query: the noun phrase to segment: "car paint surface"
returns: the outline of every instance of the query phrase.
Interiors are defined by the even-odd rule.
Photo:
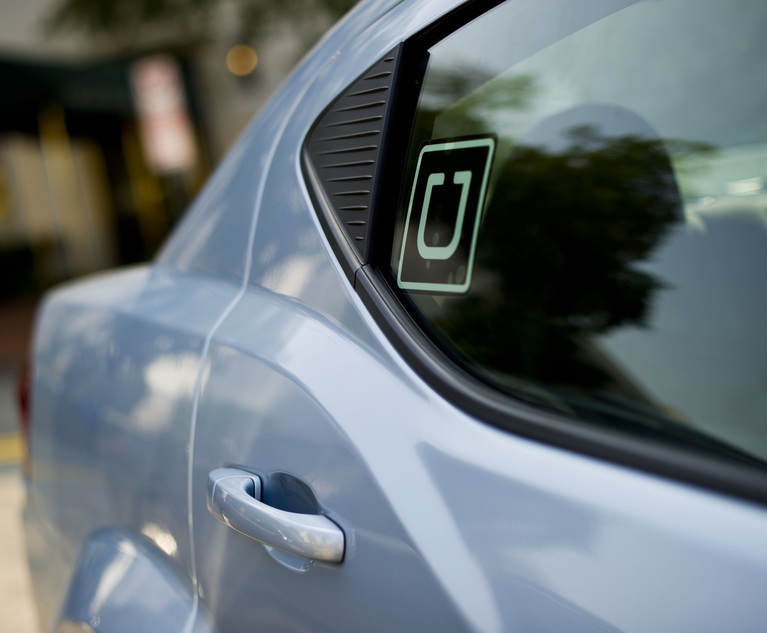
[[[154,265],[82,282],[52,294],[44,307],[36,331],[31,485],[26,519],[41,549],[32,552],[42,608],[47,623],[75,622],[109,633],[143,622],[163,623],[157,630],[384,631],[763,631],[767,620],[767,513],[764,507],[512,435],[472,418],[436,394],[400,357],[354,291],[324,236],[302,174],[299,155],[306,133],[327,104],[356,77],[390,49],[457,5],[442,1],[364,3],[316,48],[237,144]],[[282,474],[309,487],[323,511],[344,530],[347,555],[340,565],[309,561],[257,543],[216,520],[204,505],[208,473],[221,467],[235,467],[267,477]],[[531,419],[549,415],[520,403],[519,412]]]

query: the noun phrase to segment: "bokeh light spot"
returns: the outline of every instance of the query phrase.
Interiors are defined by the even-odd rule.
[[[228,52],[226,56],[226,64],[229,71],[238,76],[245,76],[253,72],[258,64],[258,56],[256,52],[252,47],[245,44],[239,44],[232,47]]]

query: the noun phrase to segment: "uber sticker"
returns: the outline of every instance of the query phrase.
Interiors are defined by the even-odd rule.
[[[397,272],[398,286],[402,289],[444,293],[465,293],[470,287],[477,238],[484,202],[486,188],[495,147],[495,138],[487,137],[430,144],[423,147],[419,155],[406,218]]]

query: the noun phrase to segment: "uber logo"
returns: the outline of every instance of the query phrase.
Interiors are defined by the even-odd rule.
[[[465,293],[470,287],[477,238],[488,179],[495,147],[495,138],[487,137],[430,144],[423,147],[418,160],[405,223],[397,272],[398,286],[403,289],[445,293]]]

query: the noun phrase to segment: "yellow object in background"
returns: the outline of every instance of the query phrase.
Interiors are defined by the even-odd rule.
[[[245,76],[253,72],[258,64],[258,56],[255,50],[249,46],[244,44],[240,44],[232,47],[228,52],[226,56],[226,61],[227,69],[233,74],[239,76]]]
[[[0,465],[20,462],[23,458],[25,454],[25,447],[22,437],[18,434],[9,434],[7,435],[0,435]]]

